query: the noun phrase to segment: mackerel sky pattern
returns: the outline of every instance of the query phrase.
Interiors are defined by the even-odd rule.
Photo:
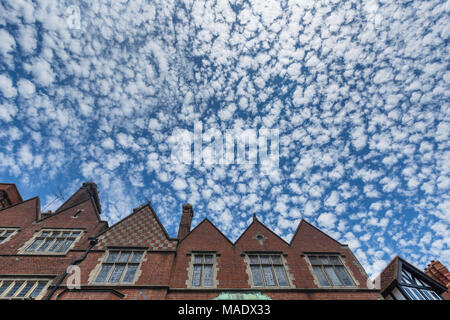
[[[397,254],[422,269],[432,259],[439,259],[450,267],[449,126],[449,1],[326,0],[164,1],[127,0],[54,1],[2,0],[0,5],[0,181],[17,183],[25,199],[40,194],[43,209],[55,209],[86,181],[95,181],[99,186],[104,218],[113,223],[130,214],[134,208],[150,201],[170,235],[176,236],[182,203],[190,202],[195,212],[193,227],[206,216],[234,241],[250,222],[253,214],[288,242],[302,217],[341,242],[348,243],[370,275],[375,276]],[[237,136],[245,129],[278,129],[280,133],[280,163],[270,174],[261,174],[259,166],[173,163],[169,156],[178,136],[192,134],[195,120],[202,122],[204,132],[229,130]]]

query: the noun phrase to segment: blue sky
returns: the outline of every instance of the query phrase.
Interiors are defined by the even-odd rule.
[[[375,277],[397,253],[422,269],[432,259],[439,259],[450,267],[449,127],[449,9],[447,1],[304,1],[259,0],[255,1],[52,1],[3,0],[0,6],[0,181],[17,183],[24,198],[40,195],[43,208],[55,209],[63,200],[52,201],[59,192],[66,198],[85,181],[95,181],[99,187],[104,217],[111,223],[130,214],[133,208],[150,201],[170,234],[175,237],[183,203],[193,203],[195,213],[194,226],[206,216],[233,241],[244,231],[254,213],[280,236],[289,241],[300,219],[304,218],[341,242],[349,244],[369,274]],[[279,167],[263,175],[258,165],[195,165],[171,162],[170,153],[179,134],[189,135],[196,121],[202,122],[204,130],[230,131],[237,136],[244,130],[279,129]]]

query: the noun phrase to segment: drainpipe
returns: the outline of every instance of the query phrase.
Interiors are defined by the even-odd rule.
[[[97,244],[98,240],[96,239],[92,239],[89,246],[86,250],[84,254],[81,258],[75,260],[70,264],[72,265],[76,265],[83,261],[87,256],[87,255],[93,247]],[[64,273],[55,285],[52,290],[47,296],[44,300],[49,300],[59,287],[67,275],[67,268],[66,271]]]

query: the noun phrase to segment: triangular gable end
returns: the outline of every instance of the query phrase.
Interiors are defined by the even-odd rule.
[[[196,233],[202,231],[202,229],[208,226],[213,227],[211,228],[215,231],[223,238],[232,246],[233,246],[233,244],[230,239],[223,234],[208,218],[204,218],[197,226],[188,233],[185,237],[180,240],[180,244],[186,239],[190,237],[191,235],[195,236]]]
[[[348,247],[347,245],[339,242],[321,230],[310,223],[303,219],[302,219],[295,233],[291,240],[290,245],[294,246],[298,245],[299,246],[305,247],[305,250],[308,250],[308,243],[315,245],[316,243],[320,243],[324,244],[328,243],[330,244],[334,244],[341,248],[344,247]]]
[[[247,241],[247,235],[254,233],[251,237],[252,240],[255,240],[255,244],[259,242],[255,237],[260,233],[263,237],[261,241],[265,244],[267,240],[278,242],[277,244],[273,243],[274,248],[279,247],[278,244],[285,245],[287,247],[289,247],[289,243],[288,243],[269,228],[266,226],[255,217],[254,217],[252,222],[236,241],[234,246],[236,246],[242,241]]]
[[[21,202],[0,210],[0,215],[2,219],[8,217],[10,214],[15,221],[20,221],[21,225],[27,225],[32,222],[37,220],[40,215],[40,200],[39,195],[35,197]]]
[[[151,207],[149,203],[137,209],[131,214],[118,222],[106,230],[98,236],[98,244],[93,248],[99,250],[104,250],[109,247],[136,247],[147,248],[152,251],[175,251],[177,244],[177,240],[170,238]]]

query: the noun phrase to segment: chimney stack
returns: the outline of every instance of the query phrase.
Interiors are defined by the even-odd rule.
[[[178,239],[182,239],[183,238],[190,232],[191,224],[193,216],[193,210],[192,205],[188,204],[184,204],[182,208],[182,216],[180,222],[178,234]]]

